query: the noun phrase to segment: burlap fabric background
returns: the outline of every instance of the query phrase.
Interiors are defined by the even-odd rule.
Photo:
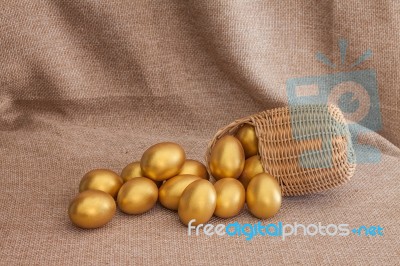
[[[0,6],[0,264],[84,265],[113,264],[203,264],[364,264],[397,264],[400,256],[399,229],[400,200],[399,177],[400,114],[399,107],[400,39],[400,4],[395,1],[174,1],[4,1]],[[186,150],[189,158],[202,160],[209,140],[219,128],[236,119],[269,108],[287,105],[286,82],[288,78],[331,73],[332,69],[315,60],[315,53],[320,50],[334,60],[338,58],[337,40],[345,37],[349,42],[348,59],[353,62],[368,47],[374,52],[374,56],[357,68],[362,69],[376,69],[383,124],[382,130],[363,141],[379,147],[383,155],[381,163],[359,165],[352,180],[340,188],[312,196],[285,198],[280,213],[267,222],[302,223],[347,223],[354,226],[379,224],[385,228],[383,237],[316,237],[294,236],[284,241],[271,237],[258,237],[246,242],[243,237],[188,237],[186,228],[179,223],[177,214],[157,206],[148,213],[138,216],[130,216],[120,213],[106,226],[97,230],[80,230],[70,224],[67,215],[68,202],[76,195],[80,178],[90,169],[101,167],[110,168],[118,172],[128,163],[139,158],[145,149],[156,142],[173,141],[180,143]],[[239,217],[226,220],[213,218],[210,223],[257,223],[257,219],[244,211]]]

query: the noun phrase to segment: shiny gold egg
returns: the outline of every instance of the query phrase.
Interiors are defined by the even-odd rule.
[[[178,208],[179,200],[183,192],[189,184],[195,181],[200,179],[200,177],[192,175],[179,175],[167,180],[160,188],[159,191],[159,200],[162,205],[167,208],[173,210],[177,210]]]
[[[249,181],[250,183],[251,178],[260,173],[263,173],[264,171],[263,167],[260,160],[260,156],[256,155],[246,159],[243,171],[239,178],[239,180],[243,185],[246,189],[247,188]]]
[[[179,201],[178,210],[178,214],[180,219],[183,224],[188,225],[191,220],[196,219],[190,224],[195,225],[208,222],[211,218],[214,212],[216,205],[216,192],[213,185],[208,181],[203,179],[199,179],[191,183],[183,192]]]
[[[248,158],[252,156],[257,155],[258,151],[258,139],[255,132],[255,128],[248,124],[246,124],[240,128],[237,132],[235,136],[241,143],[243,147],[245,153],[245,157]]]
[[[107,169],[96,169],[92,170],[85,174],[80,183],[79,188],[79,192],[82,192],[86,190],[98,190],[103,191],[109,194],[115,198],[117,194],[123,183],[122,178],[112,171]]]
[[[145,177],[141,169],[140,165],[140,161],[139,161],[128,164],[123,170],[122,169],[121,176],[124,182],[126,182],[134,178],[139,177]],[[161,186],[163,182],[161,181],[154,181],[158,188],[159,187]]]
[[[140,165],[144,175],[156,181],[162,181],[172,177],[178,175],[185,161],[185,153],[181,146],[175,143],[169,142],[164,142],[152,146],[145,151],[141,159]]]
[[[69,217],[72,223],[79,227],[88,229],[101,227],[110,221],[114,215],[116,211],[116,206],[115,201],[112,196],[105,192],[98,190],[86,190],[75,197],[71,202],[69,206],[68,211]]]
[[[217,181],[214,185],[216,192],[217,197],[216,206],[214,213],[217,216],[223,218],[229,218],[237,215],[242,209],[244,205],[245,201],[245,190],[242,184],[238,180],[231,178],[225,178]]]
[[[212,148],[209,162],[210,174],[218,180],[224,178],[238,178],[240,175],[244,167],[245,158],[243,149],[241,144],[239,140],[232,136],[228,135],[223,137],[215,143],[214,147]]]
[[[149,210],[156,204],[158,196],[158,189],[155,183],[151,180],[147,178],[143,177],[138,177],[132,179],[124,184],[121,188],[118,194],[117,200],[118,206],[124,213],[131,214],[140,214],[145,212]]]
[[[209,178],[209,176],[206,168],[201,162],[194,160],[189,159],[185,161],[179,174],[181,175],[186,174],[194,175],[202,178],[208,180]]]
[[[256,217],[260,219],[264,219],[272,217],[279,211],[281,204],[282,197],[281,196],[281,189],[278,183],[273,176],[266,173],[262,173],[253,177],[250,181],[247,188],[246,193],[246,199],[247,205],[251,213]]]
[[[133,162],[129,164],[122,170],[121,175],[122,178],[124,182],[126,182],[133,178],[138,177],[144,177],[144,175],[142,172],[140,165],[140,161],[136,161],[138,162]]]

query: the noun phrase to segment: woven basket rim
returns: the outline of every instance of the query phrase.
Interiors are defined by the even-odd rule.
[[[346,158],[339,158],[339,164],[337,166],[338,173],[326,171],[321,171],[321,177],[318,182],[314,181],[320,178],[311,172],[310,177],[313,178],[304,177],[304,182],[294,179],[288,182],[278,176],[275,176],[282,189],[283,196],[294,196],[317,193],[324,190],[333,188],[347,182],[351,177],[355,170],[355,163],[343,162],[340,160],[347,160],[347,156]],[[272,123],[270,117],[277,114],[287,113],[290,107],[280,107],[277,108],[266,110],[260,112],[249,116],[238,119],[219,129],[208,144],[205,159],[207,169],[210,173],[209,164],[212,149],[218,140],[227,135],[235,135],[238,129],[246,124],[254,126],[259,142],[259,154],[264,170],[270,169],[266,163],[265,152],[262,150],[265,145],[260,137],[266,134],[265,130],[259,130],[265,128],[265,124]],[[319,108],[327,108],[335,118],[345,120],[339,108],[333,105],[307,105],[293,108],[313,108],[317,110]],[[352,149],[351,140],[352,139],[344,138],[336,140],[339,144],[343,142],[347,142],[347,149]],[[301,190],[297,189],[301,186]],[[348,130],[347,125],[345,126]]]

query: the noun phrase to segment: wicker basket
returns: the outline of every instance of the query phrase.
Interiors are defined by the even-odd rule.
[[[354,173],[355,167],[355,158],[348,127],[340,110],[333,105],[304,105],[298,106],[278,108],[264,111],[242,119],[237,120],[218,131],[208,146],[206,157],[207,167],[211,151],[217,140],[226,135],[234,135],[239,128],[245,124],[249,124],[255,127],[255,131],[259,142],[259,153],[264,170],[274,176],[282,187],[282,196],[295,196],[315,193],[336,187],[348,181]]]

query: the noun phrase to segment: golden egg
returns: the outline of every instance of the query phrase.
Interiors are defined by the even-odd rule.
[[[179,174],[181,175],[184,174],[188,174],[197,176],[208,180],[209,176],[206,167],[201,163],[199,161],[193,160],[187,159],[189,160],[186,160]]]
[[[248,124],[246,124],[240,128],[237,132],[235,136],[241,143],[243,147],[245,153],[245,157],[248,158],[252,156],[257,155],[258,151],[258,139],[255,132],[255,128]]]
[[[261,173],[253,177],[250,181],[247,188],[246,193],[246,199],[247,205],[251,213],[256,217],[260,219],[264,219],[269,218],[273,216],[279,211],[281,204],[282,197],[281,196],[281,189],[278,183],[275,178],[270,175],[265,173]]]
[[[172,177],[178,175],[185,161],[185,153],[183,149],[178,144],[170,142],[164,142],[152,146],[145,151],[141,159],[140,163],[143,174],[147,177],[152,179],[156,181],[162,181]]]
[[[122,169],[121,176],[124,182],[126,182],[134,178],[139,177],[145,177],[141,169],[140,165],[140,161],[139,161],[128,164],[123,170]],[[163,182],[161,181],[154,181],[158,188],[159,187],[161,186]]]
[[[160,188],[159,191],[159,200],[162,205],[167,208],[173,210],[177,210],[178,208],[179,200],[183,192],[189,184],[195,181],[200,179],[200,177],[192,175],[179,175],[167,180]]]
[[[242,184],[238,180],[230,178],[225,178],[217,181],[214,185],[216,192],[217,198],[216,207],[214,213],[217,216],[223,218],[229,218],[237,215],[242,209],[244,205],[245,201],[245,190]]]
[[[242,183],[245,188],[247,188],[249,181],[250,183],[251,178],[260,173],[263,173],[264,171],[263,167],[260,160],[260,156],[256,155],[246,159],[243,171],[240,177],[239,176],[239,181]]]
[[[149,210],[156,204],[158,196],[158,189],[154,182],[148,178],[142,177],[137,177],[125,183],[124,184],[119,191],[117,200],[118,206],[124,213],[131,214],[140,214],[145,212]]]
[[[79,227],[88,229],[101,227],[110,221],[114,215],[116,211],[116,205],[114,199],[107,193],[102,191],[96,190],[86,190],[75,197],[70,203],[68,211],[69,217],[73,224]]]
[[[245,158],[243,149],[241,143],[234,136],[227,135],[218,140],[215,144],[211,152],[209,163],[210,173],[218,180],[224,178],[238,178],[240,175],[244,167]]]
[[[122,178],[124,182],[126,182],[133,178],[138,177],[144,177],[140,165],[140,161],[136,161],[138,162],[133,162],[129,164],[122,170],[121,175]]]
[[[103,191],[109,194],[114,198],[117,196],[118,192],[122,185],[123,181],[121,177],[113,171],[106,169],[95,169],[85,174],[80,183],[79,188],[79,192],[82,192],[86,190],[98,190]]]
[[[179,201],[178,210],[178,214],[180,219],[183,224],[188,225],[191,220],[194,219],[196,220],[190,224],[195,225],[208,222],[211,218],[214,212],[216,205],[216,192],[213,185],[208,181],[203,179],[199,179],[191,183],[184,191]]]

